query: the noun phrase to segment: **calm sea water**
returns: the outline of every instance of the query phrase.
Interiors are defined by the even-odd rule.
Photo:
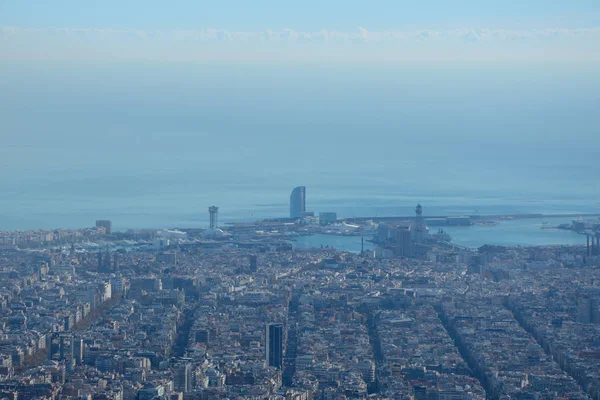
[[[509,246],[566,245],[585,245],[586,237],[571,231],[550,228],[563,224],[572,222],[570,218],[541,218],[539,219],[524,219],[501,221],[497,226],[444,227],[445,231],[452,237],[452,243],[468,247],[477,248],[486,244]],[[357,253],[361,251],[361,238],[325,235],[312,235],[298,238],[293,244],[300,248],[309,248],[332,247],[344,251]],[[365,251],[374,247],[372,243],[365,241]],[[430,232],[435,233],[439,227],[430,227]]]
[[[580,245],[585,244],[585,237],[576,233],[576,232],[551,228],[562,224],[571,222],[573,218],[545,218],[541,219],[523,219],[508,221],[500,221],[500,225],[492,226],[447,227],[446,231],[453,239],[453,243],[470,247],[477,247],[487,244],[510,246],[522,245],[526,246],[545,245]],[[431,231],[435,231],[434,226]]]
[[[290,242],[293,246],[300,248],[334,248],[341,251],[356,253],[360,253],[363,248],[363,244],[361,242],[361,237],[355,236],[340,236],[316,234],[317,235],[303,236],[299,237],[295,240]],[[376,247],[374,244],[365,240],[364,243],[364,250],[372,249]]]
[[[0,66],[0,74],[12,78],[0,81],[0,230],[93,226],[95,219],[111,219],[115,228],[207,227],[209,205],[220,206],[220,222],[288,216],[288,195],[294,186],[307,185],[307,207],[313,211],[336,211],[341,217],[413,215],[415,205],[421,202],[427,215],[542,213],[583,213],[600,211],[597,127],[600,123],[598,71],[505,66],[373,68],[348,68],[257,66],[214,68],[198,65],[80,65]],[[532,240],[526,229],[508,224],[489,229],[499,242]],[[462,244],[476,243],[488,228],[474,227],[450,233]]]

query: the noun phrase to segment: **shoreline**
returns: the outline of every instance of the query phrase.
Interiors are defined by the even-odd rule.
[[[531,219],[562,218],[583,218],[598,217],[600,220],[600,213],[587,213],[533,214],[500,214],[478,215],[463,215],[475,222],[469,225],[455,225],[452,227],[493,226],[497,226],[500,222],[505,221]],[[360,217],[340,218],[337,222],[367,223],[367,221],[380,222],[411,221],[415,220],[415,216],[386,216],[382,217]],[[201,231],[209,229],[205,227],[182,227],[174,225],[169,227],[125,228],[121,230],[113,230],[113,234],[125,234],[129,232],[148,232],[166,230]],[[59,227],[53,228],[13,229],[0,230],[0,232],[7,233],[43,232],[62,231],[75,231],[80,230],[93,229],[92,226],[73,228],[63,228]],[[253,221],[237,221],[227,222],[220,228],[225,228],[233,226],[237,224],[250,225],[276,221],[280,222],[292,220],[288,218],[266,218]],[[361,236],[361,233],[353,233],[341,234],[325,232],[299,232],[298,236],[307,236],[315,234],[320,234],[332,236]],[[424,220],[437,219],[442,219],[456,217],[456,215],[448,215],[446,216],[424,216]],[[564,229],[559,226],[553,226],[541,229]],[[494,221],[499,223],[491,224],[483,223],[481,222]]]
[[[481,215],[473,214],[464,216],[478,221],[482,220],[529,219],[560,218],[573,218],[600,217],[600,213],[583,213],[579,214],[567,213],[562,213],[560,214],[511,214]],[[415,216],[389,216],[385,217],[355,217],[342,219],[343,221],[362,222],[370,221],[377,222],[402,221],[415,220]],[[441,219],[455,216],[444,215],[446,216],[424,216],[424,220],[431,219]]]

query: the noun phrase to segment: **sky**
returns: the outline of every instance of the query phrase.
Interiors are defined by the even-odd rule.
[[[544,202],[555,202],[563,211],[585,209],[561,205],[566,197],[592,208],[598,206],[598,127],[600,123],[600,0],[456,1],[311,1],[84,0],[0,0],[0,224],[0,228],[83,226],[99,218],[114,219],[120,227],[168,226],[175,221],[185,222],[212,203],[220,205],[224,213],[242,210],[249,216],[261,205],[278,203],[285,214],[290,187],[306,184],[312,197],[350,206],[358,198],[367,204],[383,197],[391,210],[403,195],[411,209],[415,200],[461,203],[479,201],[533,202],[525,211],[542,210]]]
[[[325,2],[312,0],[285,2],[274,0],[238,1],[226,0],[213,2],[189,0],[175,0],[167,3],[161,0],[131,0],[127,1],[109,0],[92,0],[84,2],[76,0],[30,0],[25,2],[18,0],[3,0],[0,6],[2,11],[0,19],[3,24],[33,28],[54,26],[76,28],[157,29],[189,29],[208,28],[259,31],[269,29],[284,29],[313,30],[330,29],[345,30],[363,26],[376,30],[393,30],[409,27],[416,27],[420,29],[453,28],[583,28],[598,26],[600,6],[593,0],[561,0],[497,1],[473,0],[451,1],[418,1],[386,0],[366,1],[330,0]]]
[[[324,61],[346,63],[433,61],[552,61],[587,62],[600,60],[600,2],[592,0],[463,1],[307,1],[285,2],[272,0],[211,2],[184,0],[167,2],[155,0],[106,1],[44,0],[1,0],[0,5],[0,59],[11,61],[92,61],[118,62],[127,61],[272,62],[317,62]]]

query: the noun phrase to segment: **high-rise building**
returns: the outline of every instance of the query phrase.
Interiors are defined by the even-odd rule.
[[[109,235],[112,234],[112,222],[109,220],[96,220],[96,228],[104,228],[105,232],[105,234]]]
[[[403,257],[409,258],[413,256],[413,246],[411,234],[411,229],[406,227],[398,227],[396,235],[396,255]]]
[[[306,190],[305,186],[300,186],[295,188],[294,188],[290,196],[290,218],[301,218],[305,216],[306,210]]]
[[[80,362],[82,357],[81,352],[81,339],[75,339],[72,334],[64,332],[54,332],[48,339],[48,360],[64,361],[68,370],[70,371],[74,368],[78,361]]]
[[[181,392],[186,393],[190,392],[194,389],[193,378],[193,369],[191,363],[187,362],[181,362],[174,367],[173,380],[173,386],[176,392]]]
[[[250,255],[249,259],[250,267],[250,271],[252,272],[256,272],[257,270],[257,256],[255,255]]]
[[[283,325],[280,323],[269,323],[266,328],[266,361],[268,366],[276,368],[281,369],[283,364]]]
[[[600,323],[600,316],[599,301],[597,298],[587,297],[579,297],[577,300],[577,322],[584,323]]]
[[[79,338],[75,338],[73,341],[73,345],[74,359],[76,364],[79,365],[83,363],[84,357],[84,346],[83,339]]]

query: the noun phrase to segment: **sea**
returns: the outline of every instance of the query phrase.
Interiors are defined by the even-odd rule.
[[[559,225],[572,222],[572,218],[560,217],[548,217],[544,218],[536,218],[505,220],[498,221],[498,225],[449,226],[439,227],[430,227],[430,233],[436,233],[438,229],[442,229],[450,235],[453,244],[471,248],[476,248],[488,244],[504,246],[537,246],[560,245],[585,245],[586,237],[570,230],[558,229]],[[363,250],[373,249],[375,245],[367,239],[371,239],[370,235],[365,236],[366,241],[362,241],[360,236],[340,236],[316,234],[297,238],[290,243],[299,248],[334,248],[345,252],[359,253]]]
[[[219,224],[288,216],[290,191],[301,184],[307,187],[307,209],[316,213],[336,211],[339,217],[411,216],[419,202],[426,216],[538,213],[547,214],[579,214],[600,212],[600,142],[597,129],[600,125],[599,72],[570,66],[495,65],[349,66],[311,65],[222,65],[162,63],[55,63],[1,64],[0,76],[12,78],[0,80],[0,230],[73,228],[93,226],[96,219],[111,219],[114,229],[207,227],[209,206],[219,206]],[[581,244],[581,238],[569,232],[539,229],[545,221],[554,226],[557,221],[517,220],[490,227],[447,228],[455,243],[471,246],[483,244]],[[346,246],[333,237],[331,245]]]

